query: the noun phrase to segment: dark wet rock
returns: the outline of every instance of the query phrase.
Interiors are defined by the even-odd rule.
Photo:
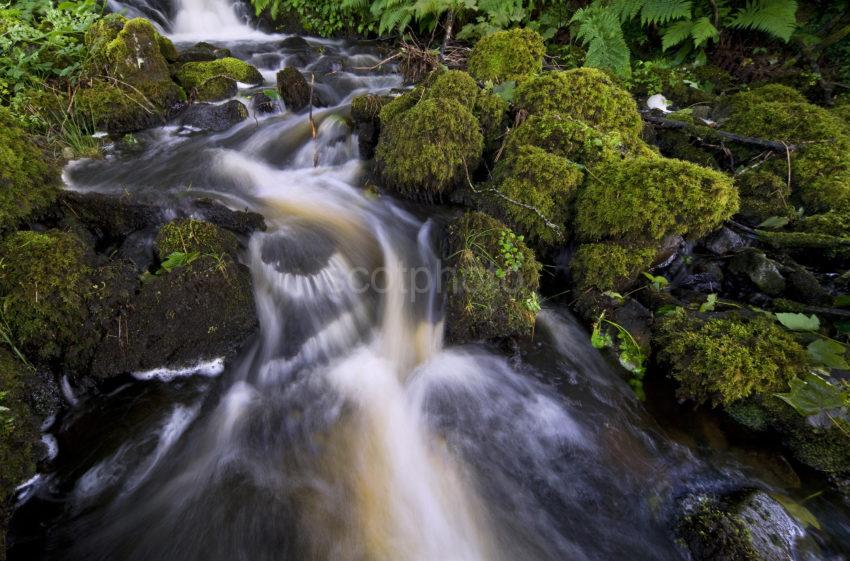
[[[314,64],[310,66],[309,71],[318,75],[321,74],[327,74],[337,72],[344,69],[346,65],[346,59],[337,55],[326,55],[318,59]]]
[[[244,104],[237,100],[232,100],[221,105],[215,105],[204,103],[196,103],[187,108],[180,117],[180,125],[205,131],[218,132],[226,130],[248,118],[248,111]]]
[[[251,105],[254,111],[258,113],[263,113],[270,114],[278,111],[279,107],[276,101],[264,93],[260,92],[253,95],[251,99]]]
[[[725,226],[710,235],[704,240],[703,245],[707,250],[716,255],[721,256],[743,248],[746,244],[745,240],[738,234],[729,228]]]
[[[639,345],[645,349],[649,348],[652,336],[652,330],[651,328],[653,317],[652,313],[645,307],[634,299],[627,299],[623,305],[615,309],[611,315],[614,321],[625,328],[635,339]]]
[[[278,53],[261,53],[252,57],[250,61],[255,67],[266,70],[277,70],[281,65],[282,56]]]
[[[201,218],[220,227],[240,235],[249,235],[256,231],[265,231],[266,227],[263,216],[255,212],[232,210],[217,202],[210,199],[198,199],[193,201],[189,210],[191,214],[196,214]]]
[[[827,291],[823,288],[818,280],[813,273],[801,266],[791,267],[785,275],[787,282],[787,294],[790,298],[806,304],[817,305],[829,305],[832,299]]]
[[[72,218],[83,224],[94,236],[98,244],[110,243],[115,240],[121,240],[133,232],[143,229],[150,225],[161,223],[164,219],[163,210],[154,206],[136,202],[130,197],[118,197],[95,193],[83,193],[71,191],[64,191],[60,194],[57,210],[64,215],[63,223],[67,223],[67,218]]]
[[[180,63],[195,62],[205,62],[227,57],[231,56],[230,50],[225,48],[220,48],[208,43],[202,42],[180,52],[178,59]]]
[[[204,225],[190,250],[198,249],[197,257],[188,264],[167,272],[162,270],[144,280],[138,293],[133,295],[119,313],[110,319],[106,335],[98,346],[91,367],[91,375],[99,379],[162,367],[187,367],[204,360],[231,356],[258,327],[249,270],[237,262],[235,239],[230,232],[219,231],[221,235],[209,235],[217,229],[208,223],[184,220],[181,224],[172,223],[172,230],[199,224]],[[157,243],[166,244],[172,233],[165,235],[162,229]],[[218,240],[228,241],[218,245]]]
[[[277,86],[278,92],[286,106],[291,111],[296,112],[306,107],[310,102],[310,86],[300,71],[292,67],[287,67],[277,73]]]
[[[731,272],[749,279],[761,291],[770,296],[776,296],[782,294],[786,287],[786,281],[780,270],[779,264],[769,258],[762,252],[755,250],[746,250],[735,255],[728,266]]]
[[[137,270],[142,271],[149,269],[153,264],[155,259],[152,241],[156,232],[156,228],[148,228],[150,229],[137,231],[130,234],[123,240],[118,250],[117,256],[134,264]]]
[[[287,37],[278,43],[278,48],[290,51],[297,51],[312,50],[312,48],[308,42],[302,37],[296,35],[296,36]]]
[[[703,495],[689,497],[684,502],[684,514],[677,529],[682,541],[695,561],[788,561],[796,558],[795,554],[801,547],[808,550],[813,545],[801,543],[806,535],[801,525],[789,515],[782,505],[764,492],[755,490],[737,493],[720,498],[716,498]]]
[[[358,137],[358,146],[360,157],[367,160],[373,158],[380,135],[380,122],[379,115],[381,107],[391,100],[391,96],[382,96],[371,94],[365,94],[353,98],[351,105],[351,115]]]

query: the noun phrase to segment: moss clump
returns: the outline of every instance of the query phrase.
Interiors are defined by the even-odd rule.
[[[831,109],[832,114],[838,118],[843,121],[850,131],[850,104],[843,104],[835,107]]]
[[[160,258],[164,258],[175,252],[189,253],[196,252],[203,254],[218,255],[226,254],[235,255],[237,250],[237,240],[233,233],[222,229],[212,223],[191,219],[181,219],[164,225],[160,228],[155,241],[155,247]]]
[[[571,272],[575,286],[581,291],[592,289],[603,291],[619,291],[623,290],[633,283],[641,272],[648,270],[655,256],[656,252],[654,248],[634,248],[616,243],[593,243],[580,245],[570,264]]]
[[[470,56],[468,63],[469,73],[477,80],[497,84],[510,80],[520,82],[541,71],[545,47],[542,37],[534,31],[529,29],[515,29],[506,31],[499,31],[484,37],[477,42]]]
[[[850,212],[846,211],[831,211],[826,213],[804,217],[794,225],[797,231],[840,237],[850,237]]]
[[[40,148],[35,145],[23,129],[19,128],[8,109],[0,107],[0,231],[8,230],[32,214],[45,208],[55,199],[60,181],[59,168],[48,159]]]
[[[447,257],[452,275],[449,288],[446,325],[449,338],[457,342],[531,334],[538,308],[537,291],[539,283],[539,266],[532,251],[505,225],[483,213],[471,211],[448,226]]]
[[[90,286],[90,270],[85,260],[85,250],[81,242],[74,235],[59,231],[42,232],[20,231],[7,236],[0,244],[0,254],[4,256],[4,266],[0,271],[0,297],[3,301],[4,317],[17,344],[27,355],[47,360],[59,357],[64,349],[79,339],[79,330],[86,317],[86,296]]]
[[[379,117],[381,123],[388,123],[392,121],[398,116],[412,108],[421,98],[424,92],[424,88],[418,87],[410,91],[391,99],[380,108]]]
[[[196,100],[201,101],[218,101],[230,98],[236,95],[238,88],[235,80],[223,75],[211,77],[196,88]]]
[[[164,123],[174,106],[186,98],[183,90],[175,83],[168,81],[141,84],[132,89],[120,88],[105,82],[95,82],[92,86],[78,91],[75,100],[74,111],[86,122],[91,123],[94,128],[116,133],[132,132]]]
[[[747,319],[734,316],[704,320],[681,313],[662,320],[654,340],[660,361],[670,366],[672,376],[679,384],[677,394],[680,398],[702,403],[706,401],[728,404],[752,395],[784,391],[791,379],[805,373],[809,362],[805,349],[788,333],[768,318],[762,317]]]
[[[733,186],[731,178],[722,173],[679,160],[640,157],[622,160],[606,160],[592,169],[585,187],[579,196],[577,206],[576,229],[581,239],[589,241],[626,239],[629,243],[659,241],[667,235],[676,234],[697,238],[710,232],[738,210],[738,195]]]
[[[607,150],[620,152],[626,149],[618,134],[602,134],[582,121],[569,116],[556,113],[546,113],[541,115],[532,115],[520,125],[509,132],[506,138],[506,150],[515,150],[524,145],[531,145],[581,164],[590,165],[599,161]]]
[[[31,370],[17,360],[6,350],[0,348],[0,552],[5,552],[6,525],[10,512],[7,506],[11,504],[11,499],[16,487],[32,476],[36,468],[36,444],[38,440],[37,428],[27,402],[29,380],[32,376]]]
[[[496,150],[500,144],[505,126],[505,122],[508,108],[508,103],[498,96],[489,92],[481,90],[476,97],[474,105],[472,110],[480,125],[484,137],[485,149],[488,153]]]
[[[446,192],[463,181],[478,165],[483,149],[483,138],[477,121],[471,112],[457,101],[446,99],[423,99],[411,108],[388,121],[384,121],[384,111],[381,112],[382,128],[380,139],[376,151],[376,159],[385,181],[399,192],[411,196],[428,198]],[[396,102],[391,102],[385,109]]]
[[[743,135],[787,142],[791,144],[805,144],[805,149],[792,159],[792,179],[800,198],[809,211],[825,211],[831,208],[850,208],[850,134],[844,122],[827,110],[808,103],[768,101],[736,108],[725,125],[728,130]],[[771,163],[771,170],[780,175],[785,173],[785,161],[777,159]]]
[[[695,561],[707,561],[711,560],[726,561],[765,561],[764,557],[754,548],[752,535],[741,516],[733,512],[729,512],[717,501],[703,496],[698,498],[678,524],[677,533]]]
[[[791,189],[786,180],[774,173],[764,170],[756,170],[742,174],[735,180],[740,196],[740,214],[753,222],[760,223],[772,216],[786,216],[790,218],[796,215],[795,209],[789,204]]]
[[[527,145],[512,151],[498,163],[494,172],[494,187],[499,194],[490,197],[500,217],[530,240],[548,246],[564,240],[567,222],[576,191],[583,181],[585,175],[579,166],[562,157],[549,153],[538,147]]]
[[[373,122],[377,120],[383,106],[389,102],[389,98],[385,96],[370,94],[363,94],[353,98],[351,104],[351,118],[355,123],[368,122]]]
[[[215,76],[225,76],[236,81],[253,85],[259,85],[263,83],[263,77],[257,69],[244,61],[231,57],[226,57],[215,61],[191,62],[184,64],[176,74],[177,81],[187,89],[196,88]]]
[[[591,68],[579,68],[574,70],[546,72],[523,83],[516,90],[516,106],[533,114],[553,112],[585,122],[601,132],[617,132],[625,137],[637,138],[641,132],[643,124],[635,102],[629,93],[620,87],[604,72]]]
[[[168,39],[161,36],[149,21],[143,18],[136,18],[123,21],[123,28],[112,36],[121,20],[114,18],[99,27],[86,38],[91,42],[92,57],[101,72],[133,85],[144,82],[170,81],[170,71],[165,54],[174,55],[174,47]]]
[[[469,110],[473,110],[479,95],[479,89],[475,81],[470,75],[465,72],[456,70],[451,70],[439,73],[429,86],[425,89],[422,99],[451,99],[463,105]]]
[[[793,103],[807,103],[807,99],[803,95],[793,88],[780,84],[768,84],[757,88],[735,94],[731,99],[733,105],[738,111],[747,109],[759,103],[770,102]]]

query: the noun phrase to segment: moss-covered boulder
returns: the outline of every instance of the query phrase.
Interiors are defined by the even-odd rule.
[[[233,234],[209,223],[188,219],[165,224],[159,231],[155,245],[161,260],[166,260],[176,252],[184,254],[181,259],[174,259],[142,283],[141,290],[131,298],[123,312],[113,318],[92,359],[91,375],[101,378],[165,367],[188,367],[204,360],[231,356],[256,329],[258,324],[253,298],[250,274],[246,267],[238,263],[236,241]]]
[[[494,212],[514,229],[526,236],[528,240],[543,246],[551,246],[566,239],[568,218],[571,214],[573,201],[577,191],[584,179],[584,173],[580,166],[560,156],[549,153],[536,146],[524,145],[512,150],[498,162],[494,171],[493,194],[486,194]]]
[[[636,104],[629,92],[620,87],[604,72],[591,68],[579,68],[566,71],[554,71],[546,72],[523,83],[516,90],[515,104],[520,110],[524,110],[531,114],[541,114],[549,112],[557,112],[566,117],[570,117],[584,122],[601,132],[617,132],[626,137],[638,138],[643,126]]]
[[[212,78],[219,76],[224,76],[236,81],[252,85],[259,85],[263,83],[263,77],[257,69],[244,61],[231,57],[226,57],[212,61],[184,63],[175,76],[178,82],[187,90],[197,88]]]
[[[5,559],[5,545],[6,527],[12,508],[15,488],[34,475],[36,467],[38,434],[37,425],[28,404],[30,380],[35,377],[33,371],[17,359],[7,350],[0,348],[0,559]]]
[[[477,80],[497,84],[510,80],[520,82],[541,71],[545,45],[540,35],[532,29],[517,29],[495,32],[479,40],[474,47],[468,62],[469,73]]]
[[[222,104],[196,103],[187,108],[180,116],[179,123],[183,126],[197,131],[218,132],[226,130],[245,120],[249,117],[249,112],[245,104],[235,98]]]
[[[763,101],[743,103],[736,105],[723,127],[738,134],[801,145],[801,150],[793,155],[791,168],[794,191],[807,209],[812,212],[824,211],[834,208],[843,209],[850,208],[850,134],[845,123],[830,111],[805,102]],[[782,177],[787,176],[787,164],[785,158],[776,158],[764,168]]]
[[[787,180],[774,173],[764,170],[757,170],[744,173],[736,178],[736,183],[740,196],[740,215],[757,224],[771,217],[775,216],[792,218],[796,216],[796,209],[790,204],[791,188],[788,184]]]
[[[393,117],[388,121],[384,120],[384,110],[396,102],[389,103],[381,112],[382,130],[376,152],[376,160],[383,180],[401,194],[411,197],[429,199],[440,196],[466,180],[478,166],[483,150],[483,137],[477,120],[467,107],[452,99],[423,99],[410,108]]]
[[[747,91],[740,92],[732,96],[730,100],[736,111],[744,111],[759,103],[769,102],[792,103],[807,103],[808,101],[802,94],[793,88],[780,84],[769,84]]]
[[[238,89],[237,82],[231,78],[223,75],[218,75],[207,80],[198,86],[195,90],[195,99],[199,101],[218,101],[234,97],[237,93]]]
[[[32,140],[23,129],[19,128],[8,109],[0,107],[0,232],[12,228],[32,214],[44,209],[55,199],[60,183],[59,169]]]
[[[722,173],[672,158],[634,158],[606,160],[594,167],[577,201],[576,231],[583,241],[625,240],[630,243],[659,241],[667,235],[676,234],[696,239],[710,232],[738,211],[738,195],[731,178]]]
[[[9,235],[0,242],[0,255],[4,256],[4,265],[0,272],[0,297],[3,303],[4,318],[18,347],[27,355],[34,359],[49,360],[59,358],[66,349],[77,341],[80,329],[87,317],[86,298],[92,288],[90,277],[91,270],[87,263],[85,248],[80,240],[72,234],[54,230],[46,232],[20,231]]]
[[[651,247],[632,247],[622,244],[610,243],[597,243],[581,244],[570,262],[570,270],[574,284],[578,290],[617,291],[623,291],[636,280],[641,273],[649,269],[656,254],[656,249]]]
[[[169,63],[178,57],[171,41],[159,34],[150,22],[143,18],[127,19],[117,15],[110,15],[91,26],[86,34],[85,41],[91,56],[84,70],[88,78],[87,86],[76,93],[74,109],[82,121],[110,132],[130,132],[162,123],[185,97],[181,88],[172,81]]]
[[[234,234],[209,222],[192,219],[182,219],[165,224],[161,227],[155,239],[155,249],[161,260],[174,252],[187,253],[198,253],[214,255],[235,255],[238,247],[237,240]]]
[[[382,107],[393,98],[385,95],[363,94],[352,99],[351,106],[351,117],[357,134],[359,154],[362,159],[370,159],[374,157],[375,149],[380,137],[380,112]]]
[[[792,336],[771,319],[761,316],[750,318],[732,316],[706,319],[682,313],[670,315],[660,322],[654,339],[659,361],[670,369],[670,375],[678,384],[677,396],[700,403],[710,401],[715,404],[728,404],[755,394],[767,394],[786,390],[790,380],[805,373],[809,365],[808,353]]]
[[[540,268],[532,251],[505,225],[483,213],[471,212],[464,215],[449,225],[446,252],[450,275],[448,290],[446,326],[448,338],[454,342],[461,342],[531,334],[538,308],[537,292]]]
[[[296,68],[288,66],[277,73],[276,78],[278,93],[288,109],[291,111],[299,111],[307,106],[310,102],[310,86],[300,71]]]
[[[456,101],[471,111],[474,109],[479,92],[479,88],[475,81],[470,75],[465,72],[457,70],[450,70],[439,73],[431,82],[423,92],[422,99],[448,99]]]
[[[489,91],[481,90],[476,96],[472,111],[480,125],[484,140],[485,153],[495,153],[501,145],[506,125],[506,120],[509,105],[505,100]]]

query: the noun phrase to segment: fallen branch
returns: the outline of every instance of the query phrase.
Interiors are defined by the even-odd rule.
[[[726,141],[766,149],[780,153],[784,155],[792,152],[799,151],[802,147],[795,145],[789,144],[779,141],[768,140],[754,137],[750,137],[715,129],[710,129],[708,135],[715,136]],[[645,122],[664,129],[679,130],[683,130],[695,137],[700,138],[707,136],[706,131],[694,125],[681,121],[674,120],[647,113],[642,113],[642,117]]]

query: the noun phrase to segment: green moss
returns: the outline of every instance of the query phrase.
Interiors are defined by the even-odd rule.
[[[400,115],[412,108],[421,98],[424,92],[424,88],[418,87],[410,91],[391,99],[380,108],[379,117],[382,124],[386,124],[390,122]]]
[[[105,54],[107,45],[114,40],[123,29],[128,19],[119,13],[111,13],[96,21],[86,30],[84,42],[89,52],[89,59],[85,64],[86,73],[90,75],[96,75],[100,73],[100,69],[108,63]]]
[[[754,548],[752,536],[747,526],[740,516],[726,511],[718,501],[701,496],[698,501],[682,519],[677,528],[677,532],[695,560],[706,561],[710,559],[736,561],[764,561],[764,557]]]
[[[529,29],[515,29],[507,31],[500,31],[484,37],[477,42],[470,56],[468,63],[469,73],[477,80],[497,84],[510,80],[520,82],[541,71],[545,48],[543,40],[538,33]]]
[[[803,153],[796,157],[792,163],[792,176],[799,189],[800,197],[806,209],[811,212],[823,212],[832,209],[850,210],[850,137],[841,137],[834,140],[808,146]]]
[[[377,120],[383,106],[387,104],[391,99],[386,96],[371,94],[363,94],[353,98],[351,104],[351,117],[354,122],[371,122]]]
[[[32,214],[45,208],[55,199],[60,181],[59,169],[30,138],[25,131],[18,127],[11,113],[5,108],[0,107],[0,232],[12,228]]]
[[[538,147],[527,145],[510,151],[498,163],[494,171],[494,185],[499,194],[490,197],[499,215],[512,227],[526,236],[529,240],[545,246],[552,245],[565,239],[566,226],[576,191],[583,181],[585,175],[579,166],[562,157],[549,153]]]
[[[508,151],[515,150],[524,145],[531,145],[581,164],[590,165],[600,160],[606,149],[619,152],[625,148],[618,134],[602,134],[582,121],[569,116],[556,113],[546,113],[541,115],[533,115],[508,133],[505,144]]]
[[[475,103],[473,109],[473,114],[479,122],[484,137],[485,149],[488,153],[496,151],[501,143],[503,135],[508,107],[508,103],[498,96],[489,92],[481,90],[475,98]]]
[[[575,286],[581,291],[592,289],[603,291],[622,291],[632,284],[642,272],[648,270],[655,256],[656,252],[654,248],[634,248],[615,243],[593,243],[580,245],[569,265]]]
[[[201,101],[218,101],[230,98],[236,95],[237,91],[237,86],[236,81],[226,76],[220,75],[211,78],[199,85],[196,89],[196,100]]]
[[[797,231],[840,237],[850,238],[850,212],[846,211],[831,211],[822,214],[807,216],[797,222],[794,226]]]
[[[625,137],[637,138],[641,132],[643,124],[635,102],[629,93],[620,87],[604,72],[591,68],[580,68],[572,70],[546,72],[525,82],[517,88],[515,103],[519,109],[527,111],[531,114],[540,114],[550,112],[558,112],[563,116],[583,121],[602,132],[617,132]]]
[[[135,18],[126,21],[121,31],[110,41],[103,46],[103,51],[94,55],[106,63],[108,74],[131,84],[145,82],[170,80],[170,70],[166,59],[161,50],[161,45],[167,45],[171,42],[160,36],[151,23],[143,18]],[[108,35],[113,28],[109,27],[104,32]],[[168,50],[169,55],[174,48],[172,44]]]
[[[483,213],[471,212],[464,215],[448,226],[448,263],[451,275],[448,297],[446,326],[449,338],[456,342],[531,334],[535,319],[540,267],[530,249],[517,237],[505,242],[513,234],[505,225]],[[504,243],[510,248],[506,253]]]
[[[768,101],[735,108],[723,128],[739,134],[767,139],[785,141],[789,143],[800,143],[833,140],[844,136],[847,132],[844,124],[834,115],[827,110],[812,104],[801,102],[792,103],[777,101]]]
[[[809,363],[806,351],[790,334],[766,317],[748,319],[731,316],[726,318],[705,320],[683,314],[663,319],[654,339],[659,360],[670,367],[670,374],[679,384],[677,396],[700,403],[711,401],[715,404],[728,404],[752,395],[785,391],[789,380],[805,372]]]
[[[164,258],[174,252],[190,253],[195,252],[214,255],[226,254],[235,255],[237,250],[237,241],[234,234],[211,223],[192,219],[181,219],[164,225],[160,228],[155,241],[155,247],[160,258]]]
[[[257,69],[244,61],[231,57],[227,57],[218,60],[202,62],[191,62],[184,64],[176,74],[177,81],[186,89],[196,88],[211,78],[221,75],[243,83],[258,85],[263,83],[263,77]]]
[[[21,231],[11,234],[0,242],[0,255],[4,256],[4,266],[0,271],[0,295],[3,301],[5,319],[18,346],[29,356],[50,359],[59,357],[66,346],[74,343],[79,336],[79,330],[87,315],[85,301],[90,285],[90,270],[85,261],[85,250],[81,242],[72,234],[54,230],[44,233]]]
[[[28,393],[28,381],[33,375],[31,370],[13,357],[11,353],[0,347],[0,559],[5,551],[6,524],[10,513],[6,506],[11,504],[11,499],[16,487],[28,479],[36,472],[36,444],[38,440],[38,432],[33,416],[27,403]]]
[[[132,132],[164,123],[174,105],[185,99],[185,94],[179,86],[170,81],[148,82],[131,89],[121,88],[109,83],[97,81],[90,87],[79,90],[75,98],[74,110],[84,122],[90,123],[96,130],[106,130],[110,132]]]
[[[659,241],[667,235],[676,234],[697,238],[707,234],[733,215],[738,210],[738,195],[730,178],[724,174],[683,161],[663,158],[632,158],[623,160],[605,160],[590,171],[585,189],[578,195],[576,229],[581,239],[588,241],[611,240],[625,240],[630,243]]]
[[[772,216],[786,216],[790,218],[796,215],[795,209],[789,203],[791,192],[787,180],[772,172],[765,170],[755,170],[743,174],[736,178],[736,183],[740,196],[740,214],[756,223],[760,223]]]
[[[413,107],[389,120],[384,122],[384,111],[396,102],[389,103],[381,112],[382,128],[376,152],[376,159],[383,178],[387,184],[406,195],[429,198],[444,193],[465,180],[477,168],[483,149],[483,139],[477,120],[467,108],[454,100],[440,99],[423,99]]]
[[[759,103],[770,102],[793,103],[807,103],[807,99],[803,95],[793,88],[779,84],[769,84],[751,90],[738,93],[731,97],[732,103],[738,111],[745,110]]]
[[[847,127],[850,128],[850,104],[846,104],[842,105],[839,105],[831,109],[832,114],[844,122]]]
[[[456,70],[450,70],[438,74],[427,88],[425,88],[422,99],[451,99],[463,105],[471,111],[474,107],[479,95],[479,88],[475,81],[470,75],[465,72]]]

